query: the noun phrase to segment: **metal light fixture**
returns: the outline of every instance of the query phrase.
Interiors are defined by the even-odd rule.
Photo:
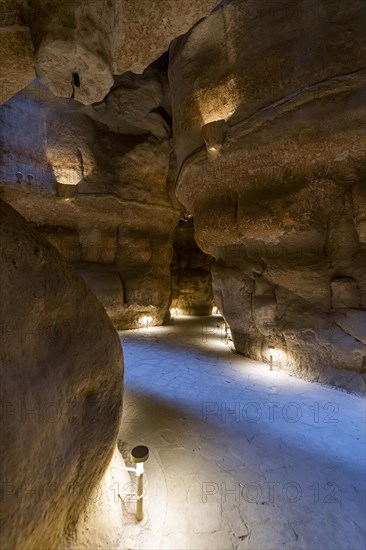
[[[273,369],[273,358],[275,351],[275,347],[272,345],[269,346],[270,360],[270,371],[274,370]]]
[[[28,174],[26,177],[27,182],[27,186],[28,184],[29,186],[33,184],[35,179],[33,175],[32,174]]]
[[[145,445],[140,445],[133,448],[131,452],[131,460],[136,466],[134,470],[137,478],[137,488],[136,495],[137,499],[135,516],[137,521],[141,521],[143,518],[143,485],[144,463],[149,457],[149,450]]]
[[[114,469],[132,472],[136,475],[137,481],[137,486],[136,491],[130,492],[126,494],[129,496],[131,495],[136,496],[136,505],[135,516],[137,521],[141,521],[143,518],[143,485],[144,463],[148,460],[149,456],[149,448],[143,445],[140,445],[133,448],[130,455],[131,461],[136,467],[114,467]]]
[[[202,134],[204,139],[207,152],[209,160],[214,160],[219,154],[223,143],[224,143],[226,132],[226,123],[225,119],[221,119],[205,124],[202,128]]]
[[[230,340],[232,343],[232,335],[230,326],[225,322],[224,325],[224,330],[225,344],[229,344]]]
[[[145,325],[146,327],[147,329],[153,320],[152,316],[146,315],[141,318],[141,324]]]

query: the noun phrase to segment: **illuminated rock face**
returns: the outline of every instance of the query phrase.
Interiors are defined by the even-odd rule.
[[[37,0],[18,2],[11,0],[2,0],[0,10],[0,49],[2,70],[0,83],[2,87],[1,102],[5,102],[34,78],[34,74],[43,81],[56,96],[68,98],[73,95],[79,101],[85,104],[102,101],[113,85],[113,74],[121,74],[126,71],[143,72],[145,68],[167,50],[172,39],[188,31],[194,23],[207,15],[216,4],[216,0],[181,0],[177,11],[177,0],[154,1],[146,0],[71,0],[62,3],[57,0]]]
[[[166,73],[167,56],[153,64],[141,75],[126,73],[111,80],[112,73],[132,69],[139,72],[175,36],[212,9],[211,2],[184,2],[178,15],[173,0],[155,4],[138,0],[57,3],[38,0],[15,22],[31,31],[38,72],[56,94],[68,97],[71,91],[81,103],[59,98],[35,83],[5,105],[0,114],[3,124],[4,198],[35,224],[74,263],[103,303],[118,329],[139,326],[140,318],[149,314],[158,325],[166,318],[170,297],[170,267],[174,229],[182,212],[173,192],[175,171],[177,175],[176,195],[195,220],[195,237],[202,250],[217,259],[212,272],[216,301],[230,323],[238,351],[267,361],[269,344],[278,348],[277,364],[303,375],[357,389],[364,387],[365,351],[364,335],[366,288],[364,271],[366,236],[365,156],[364,109],[364,12],[362,0],[344,2],[282,0],[262,3],[235,0],[225,3],[172,44],[169,57],[169,85]],[[174,154],[171,145],[171,118],[173,118]],[[22,74],[14,72],[15,87]],[[76,74],[72,91],[70,76]]]
[[[1,63],[0,82],[0,103],[4,103],[21,89],[28,85],[31,80],[35,78],[35,72],[33,60],[33,46],[30,33],[29,28],[21,23],[15,4],[12,0],[2,0],[0,7],[0,59]]]
[[[215,297],[232,330],[236,349],[254,358],[269,360],[268,345],[274,345],[279,351],[275,363],[303,376],[359,390],[364,390],[366,316],[365,193],[362,181],[365,176],[364,88],[365,75],[362,69],[365,50],[363,41],[364,15],[363,3],[356,0],[346,5],[341,2],[274,2],[262,4],[234,1],[208,17],[171,47],[169,73],[172,96],[175,145],[178,159],[179,175],[176,191],[178,198],[194,216],[196,241],[203,251],[216,257],[213,273]],[[218,157],[206,150],[201,126],[222,119],[227,123]]]
[[[55,249],[16,212],[7,204],[0,202],[1,288],[1,394],[2,412],[0,438],[2,491],[1,498],[1,543],[4,548],[50,549],[63,547],[62,540],[73,528],[95,484],[99,482],[111,458],[116,441],[122,411],[123,363],[119,339],[101,305],[90,292],[82,280]]]
[[[117,32],[114,55],[115,73],[120,74],[128,70],[139,74],[151,63],[167,50],[172,40],[188,31],[196,22],[205,17],[213,10],[218,3],[217,0],[180,0],[179,4],[176,0],[127,0],[117,2],[119,19],[117,27]]]
[[[174,230],[180,217],[180,207],[174,195],[174,182],[170,131],[170,99],[164,60],[160,60],[141,75],[126,74],[118,78],[114,89],[101,104],[85,107],[74,101],[57,98],[37,80],[0,108],[0,118],[4,135],[1,175],[3,198],[37,226],[42,233],[75,266],[105,307],[115,326],[120,329],[140,327],[142,316],[151,315],[154,324],[161,324],[168,315],[171,292],[170,266],[173,250]],[[32,185],[27,184],[27,174],[33,174]]]
[[[172,264],[172,300],[171,307],[172,315],[175,316],[175,308],[179,314],[191,315],[207,315],[211,314],[213,305],[213,295],[212,290],[211,267],[213,258],[204,254],[198,247],[194,239],[194,234],[193,219],[189,220],[181,220],[176,230],[174,244],[174,254]]]
[[[72,84],[73,74],[77,75],[75,80],[75,97],[82,102],[88,104],[94,101],[101,101],[109,90],[113,83],[113,60],[112,53],[115,30],[114,2],[107,0],[87,0],[81,3],[76,0],[60,3],[53,0],[38,0],[28,3],[25,16],[30,28],[35,52],[35,62],[36,74],[51,90],[54,94],[63,97],[71,97],[73,90]]]

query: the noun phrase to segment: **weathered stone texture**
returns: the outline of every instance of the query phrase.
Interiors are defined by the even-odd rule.
[[[1,544],[3,548],[22,549],[61,548],[64,537],[72,532],[95,484],[99,483],[109,463],[116,443],[122,410],[123,372],[122,354],[119,339],[102,306],[67,262],[36,230],[8,205],[0,201],[1,291],[0,309],[1,323],[1,403],[2,407],[0,436],[1,494]]]
[[[216,258],[213,279],[216,299],[232,329],[236,349],[260,360],[269,360],[268,346],[272,344],[279,350],[278,365],[305,376],[358,390],[365,390],[365,347],[356,328],[366,316],[366,275],[364,186],[366,141],[364,129],[365,46],[364,41],[365,11],[362,2],[355,0],[349,3],[312,1],[255,3],[234,0],[209,16],[183,37],[175,41],[170,51],[169,75],[172,97],[173,130],[179,170],[176,195],[194,217],[196,241],[203,250]],[[226,128],[218,157],[206,151],[202,127],[217,120],[225,120]]]

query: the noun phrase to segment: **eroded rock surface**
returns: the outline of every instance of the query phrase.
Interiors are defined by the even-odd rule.
[[[23,88],[35,77],[35,72],[33,64],[33,47],[30,33],[28,28],[23,25],[8,25],[10,26],[0,27],[0,58],[1,62],[0,85],[0,104],[5,102]]]
[[[182,219],[176,229],[174,244],[174,253],[172,265],[172,300],[171,307],[172,315],[178,314],[193,315],[207,315],[211,314],[213,305],[213,298],[211,272],[211,267],[213,258],[204,254],[198,247],[194,239],[194,233],[193,220],[186,220]]]
[[[114,86],[103,102],[91,106],[85,110],[89,117],[107,127],[111,131],[118,134],[124,134],[141,135],[150,133],[160,139],[169,138],[171,134],[171,102],[169,85],[167,75],[168,57],[165,53],[158,61],[147,68],[142,75],[129,72],[115,78]]]
[[[10,0],[1,0],[0,8],[1,66],[2,103],[25,86],[37,75],[56,96],[67,98],[74,97],[85,105],[103,100],[114,83],[113,75],[131,71],[140,73],[167,50],[172,39],[186,32],[199,20],[209,14],[216,4],[216,0],[167,0],[162,1],[140,0],[71,0],[62,3],[57,0],[37,0],[17,2]]]
[[[44,236],[58,248],[66,258],[74,264],[105,307],[115,326],[121,329],[141,326],[142,319],[147,316],[152,318],[152,324],[161,324],[168,315],[171,292],[170,266],[173,250],[174,231],[180,216],[180,206],[174,195],[174,161],[170,138],[170,99],[166,73],[166,62],[163,58],[140,76],[129,73],[118,79],[112,91],[102,103],[86,108],[76,101],[57,98],[37,80],[0,108],[0,118],[3,130],[1,145],[3,153],[1,166],[4,198],[29,220],[36,224]]]
[[[94,486],[98,484],[111,458],[116,442],[122,409],[123,365],[119,339],[101,305],[87,288],[85,284],[58,252],[10,206],[0,201],[1,288],[1,446],[1,547],[16,549],[60,548],[64,537],[72,532]]]
[[[363,29],[366,21],[363,3],[357,0],[348,3],[315,1],[254,3],[234,0],[204,20],[171,47],[169,73],[172,95],[175,144],[179,169],[177,197],[194,216],[197,242],[202,250],[216,258],[213,274],[215,297],[232,330],[236,349],[257,359],[269,360],[269,344],[277,348],[276,364],[306,376],[358,390],[365,389],[365,348],[356,326],[365,326],[366,291],[364,226],[365,222],[365,201],[363,180],[365,176],[364,88],[365,84]],[[225,121],[225,133],[216,131],[214,121]]]
[[[146,66],[159,57],[168,49],[171,41],[176,37],[185,33],[198,21],[208,15],[218,2],[217,0],[166,0],[162,2],[158,0],[124,0],[121,4],[119,31],[117,37],[114,57],[116,74],[120,74],[128,70],[138,73],[142,72]]]

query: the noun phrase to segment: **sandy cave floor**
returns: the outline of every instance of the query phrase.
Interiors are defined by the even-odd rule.
[[[124,502],[124,549],[219,549],[364,550],[365,543],[365,402],[361,397],[298,379],[278,370],[270,372],[268,366],[233,353],[220,327],[221,317],[177,317],[170,326],[120,332],[125,358],[125,396],[120,448],[125,457],[134,445],[143,444],[150,448],[150,456],[145,469],[145,519],[139,524],[133,519],[133,503]]]

